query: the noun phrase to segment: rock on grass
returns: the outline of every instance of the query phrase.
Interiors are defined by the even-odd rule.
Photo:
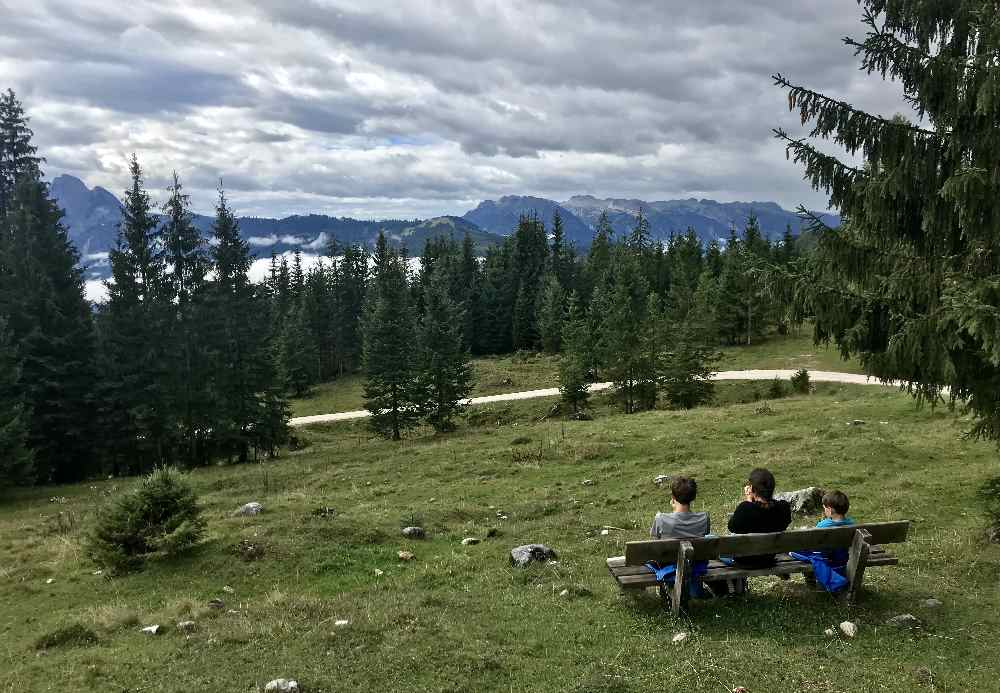
[[[513,548],[510,553],[511,563],[517,567],[526,567],[533,562],[546,562],[557,558],[557,554],[553,549],[541,544],[528,544]]]

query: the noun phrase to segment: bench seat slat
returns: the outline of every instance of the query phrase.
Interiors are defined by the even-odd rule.
[[[909,529],[909,521],[870,523],[838,527],[795,530],[766,534],[749,534],[690,539],[694,549],[693,560],[714,559],[721,555],[743,556],[762,554],[776,554],[793,551],[829,550],[850,547],[857,529],[864,529],[871,533],[871,544],[887,544],[905,542]],[[625,555],[627,565],[641,565],[650,561],[665,563],[674,560],[681,540],[677,539],[632,541],[626,544]]]
[[[812,567],[810,563],[796,560],[786,555],[776,557],[775,565],[761,569],[750,569],[727,565],[716,561],[711,562],[705,574],[699,577],[700,580],[719,580],[735,578],[812,572]],[[644,566],[623,566],[608,568],[612,575],[622,588],[636,589],[649,587],[658,584],[652,571]],[[898,558],[883,550],[871,556],[867,565],[872,567],[898,565]]]

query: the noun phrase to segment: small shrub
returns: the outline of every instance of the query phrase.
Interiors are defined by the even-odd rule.
[[[804,368],[799,370],[791,377],[790,381],[793,391],[799,394],[809,394],[811,387],[809,372]]]
[[[786,395],[784,384],[778,377],[775,377],[771,383],[768,392],[768,399],[780,399]]]
[[[81,647],[95,644],[100,640],[94,631],[79,623],[74,623],[59,628],[38,638],[35,643],[35,649],[42,650],[60,646]]]
[[[978,494],[980,500],[986,512],[988,525],[987,526],[987,534],[988,540],[992,543],[1000,543],[1000,476],[996,476],[986,481],[980,488]]]
[[[243,539],[236,545],[235,550],[238,556],[245,562],[251,562],[259,559],[263,557],[265,553],[265,547],[263,542],[259,541],[254,541],[247,539]]]
[[[511,440],[510,446],[526,445],[532,442],[531,438],[523,436],[519,436]]]
[[[101,511],[95,527],[88,537],[88,553],[97,564],[119,574],[140,568],[146,559],[154,556],[171,557],[189,549],[198,543],[204,535],[205,525],[195,494],[182,474],[169,468],[162,468],[147,476],[137,488],[119,497]]]

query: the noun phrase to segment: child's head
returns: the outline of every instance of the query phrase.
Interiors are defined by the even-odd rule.
[[[833,490],[824,494],[822,498],[822,504],[824,508],[824,515],[829,516],[834,515],[845,516],[849,509],[849,500],[845,493],[838,490]]]
[[[677,477],[672,481],[671,488],[672,499],[679,505],[688,506],[695,500],[697,493],[697,484],[695,480],[685,477]]]
[[[748,484],[752,492],[762,501],[768,502],[773,498],[776,482],[773,474],[768,470],[764,468],[755,468],[751,472],[748,478]]]

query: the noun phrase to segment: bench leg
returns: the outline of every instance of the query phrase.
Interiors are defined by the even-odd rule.
[[[682,606],[686,606],[689,589],[689,583],[691,579],[691,558],[693,554],[693,545],[689,542],[685,541],[680,543],[678,549],[672,606],[672,612],[675,617],[679,615]]]
[[[846,570],[846,577],[849,583],[847,594],[847,602],[851,604],[855,603],[863,583],[864,575],[871,549],[871,534],[867,530],[859,529],[855,533],[849,554],[849,558]]]

